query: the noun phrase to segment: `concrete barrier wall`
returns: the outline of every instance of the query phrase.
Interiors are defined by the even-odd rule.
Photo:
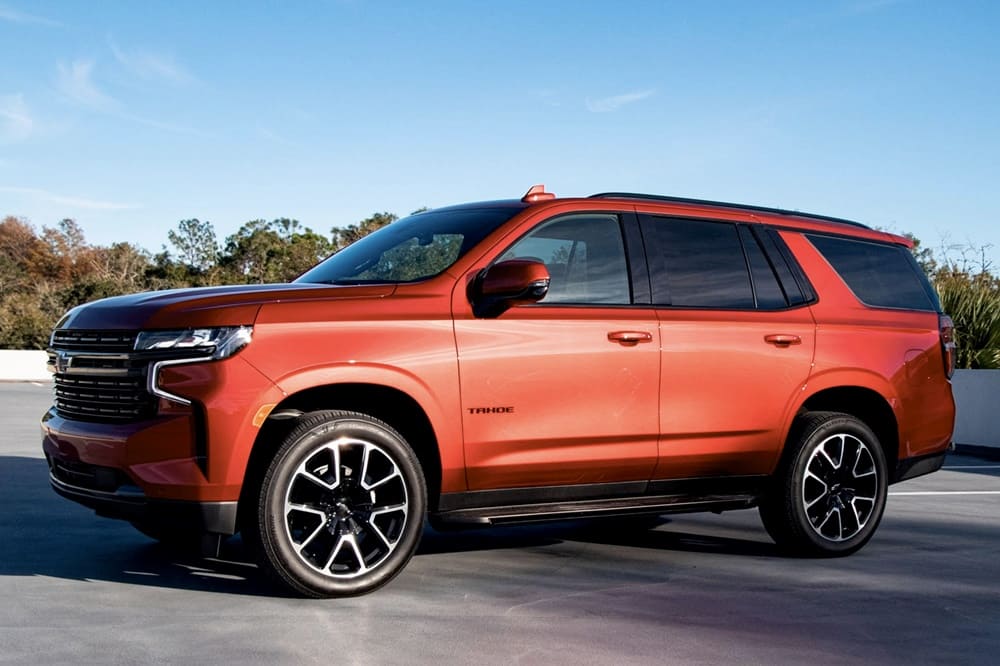
[[[51,374],[46,370],[47,354],[43,351],[31,350],[27,351],[17,350],[0,350],[0,381],[51,381]]]
[[[957,370],[953,379],[953,390],[957,408],[956,425],[954,439],[957,444],[964,445],[994,447],[1000,448],[1000,370]]]
[[[953,386],[957,409],[957,418],[954,442],[961,445],[992,447],[1000,448],[1000,370],[957,370],[953,379]],[[46,352],[40,351],[0,350],[0,381],[49,381],[51,376],[46,369]]]

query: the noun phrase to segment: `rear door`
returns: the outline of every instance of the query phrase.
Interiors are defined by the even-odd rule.
[[[769,474],[782,446],[782,428],[791,405],[808,378],[815,345],[815,323],[807,305],[809,298],[808,285],[796,280],[795,267],[786,261],[771,234],[759,225],[640,215],[640,223],[648,252],[653,301],[659,319],[662,348],[660,406],[661,433],[654,479]]]
[[[656,465],[659,409],[659,332],[656,314],[649,305],[635,305],[623,224],[627,216],[638,239],[635,217],[614,213],[581,213],[558,216],[529,227],[520,238],[496,254],[492,260],[529,259],[544,262],[552,278],[547,296],[537,304],[512,308],[495,318],[474,318],[466,293],[456,293],[454,305],[462,400],[467,476],[470,489],[647,481]]]

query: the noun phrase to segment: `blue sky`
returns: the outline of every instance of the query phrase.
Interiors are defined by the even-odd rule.
[[[473,200],[518,197],[535,182],[563,196],[622,190],[739,201],[842,216],[917,236],[934,248],[949,244],[992,245],[986,256],[1000,268],[1000,3],[855,0],[820,2],[405,2],[39,2],[0,0],[0,214],[23,216],[38,227],[75,217],[93,243],[126,240],[157,251],[180,219],[211,219],[222,238],[254,218],[293,217],[322,233],[385,209],[397,213]]]

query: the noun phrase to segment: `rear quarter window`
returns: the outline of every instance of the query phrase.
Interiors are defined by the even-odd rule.
[[[940,307],[927,279],[906,248],[900,246],[815,234],[806,234],[809,240],[832,266],[859,300],[872,307],[933,311],[938,311]]]

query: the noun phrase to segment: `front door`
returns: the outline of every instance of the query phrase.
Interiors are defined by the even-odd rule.
[[[547,296],[537,304],[511,308],[496,318],[476,319],[464,294],[455,294],[455,327],[459,361],[467,476],[470,490],[532,486],[648,481],[656,462],[660,368],[659,336],[656,313],[648,305],[633,306],[621,215],[592,213],[567,215],[541,222],[496,257],[495,261],[519,258],[544,262],[552,278]]]

